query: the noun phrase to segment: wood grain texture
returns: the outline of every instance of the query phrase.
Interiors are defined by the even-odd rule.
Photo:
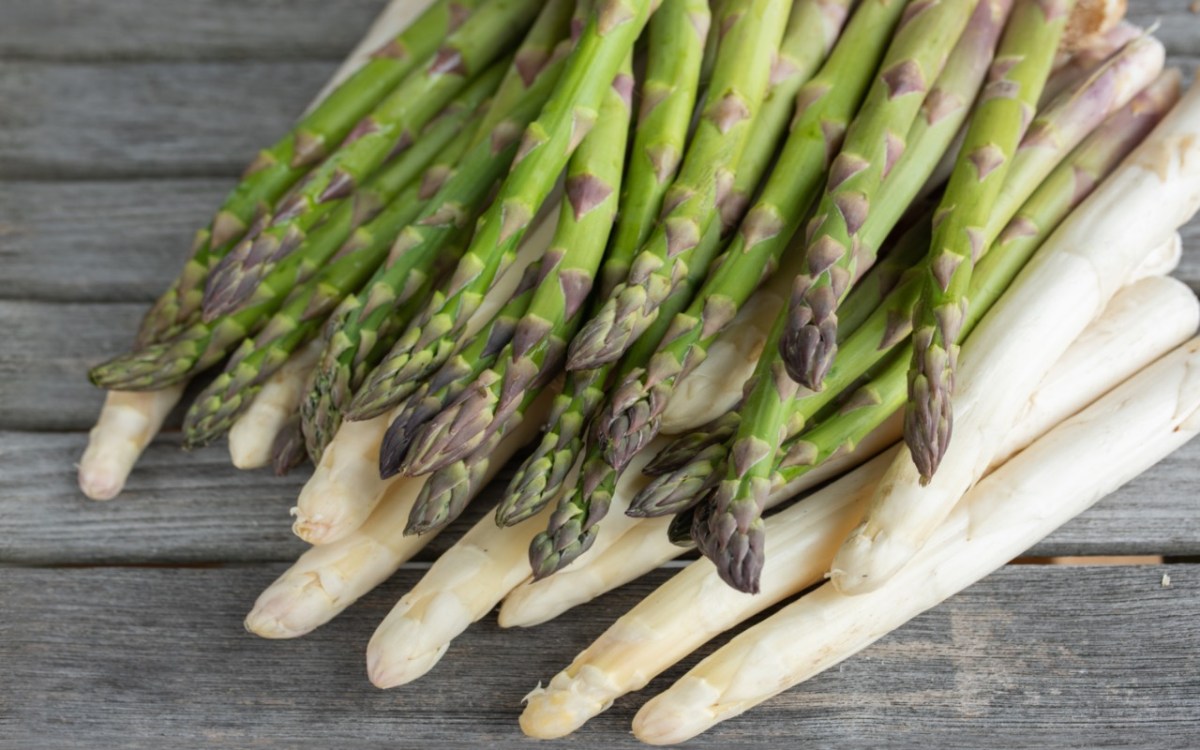
[[[61,182],[20,181],[0,183],[0,263],[5,271],[0,276],[0,299],[21,299],[60,302],[151,302],[179,272],[195,231],[211,219],[212,212],[235,183],[233,179],[166,179],[152,180]]]
[[[336,67],[335,60],[292,62],[137,63],[78,64],[19,62],[0,64],[0,157],[0,173],[8,179],[31,178],[35,179],[230,176],[240,173],[258,149],[278,139]]]
[[[523,694],[561,668],[614,618],[666,577],[659,573],[535,630],[501,631],[490,617],[461,636],[431,674],[415,684],[387,692],[372,689],[364,677],[362,650],[373,629],[420,571],[404,571],[330,625],[297,642],[263,642],[241,631],[241,619],[260,589],[280,570],[276,565],[213,569],[165,569],[7,570],[0,580],[0,660],[11,685],[0,714],[0,747],[27,750],[73,747],[161,748],[166,737],[209,748],[381,747],[528,748],[515,723]],[[1200,566],[1086,567],[1010,566],[926,614],[846,663],[687,744],[691,748],[844,747],[930,748],[1098,747],[1193,748],[1200,722]],[[638,748],[627,729],[635,709],[696,661],[697,655],[584,727],[569,747]]]
[[[179,448],[178,434],[162,436],[146,453],[119,499],[106,504],[85,500],[76,488],[73,467],[86,441],[83,434],[0,432],[0,562],[31,565],[137,563],[163,564],[232,561],[290,561],[305,548],[291,535],[289,512],[306,472],[278,480],[265,471],[241,472],[230,466],[224,445],[184,454]],[[1031,549],[1036,556],[1145,554],[1200,555],[1200,516],[1195,511],[1195,498],[1200,496],[1200,440],[1188,446]],[[416,558],[433,560],[498,501],[517,462],[512,462],[465,513]]]
[[[0,28],[0,58],[67,61],[245,59],[338,60],[353,46],[387,0],[211,0],[207,2],[164,2],[160,0],[5,0]]]

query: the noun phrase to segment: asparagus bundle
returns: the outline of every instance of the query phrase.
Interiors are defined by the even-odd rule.
[[[185,415],[185,441],[198,446],[228,432],[235,464],[285,469],[309,455],[317,466],[296,502],[294,533],[316,545],[258,599],[246,627],[267,637],[296,637],[326,622],[396,569],[461,513],[510,455],[544,426],[545,433],[497,506],[449,549],[382,623],[367,649],[369,677],[384,688],[413,680],[433,666],[459,633],[502,601],[502,625],[533,625],[676,556],[692,537],[707,556],[645,603],[532,701],[522,724],[534,735],[559,737],[717,632],[819,580],[832,566],[833,589],[868,589],[914,554],[917,567],[939,554],[921,543],[961,530],[950,508],[986,471],[1192,332],[1197,303],[1175,282],[1144,280],[1108,301],[1118,287],[1177,261],[1173,230],[1200,202],[1194,155],[1196,94],[1109,177],[1177,97],[1178,75],[1160,73],[1162,45],[1130,28],[1065,15],[1070,3],[999,0],[872,0],[851,11],[850,0],[662,0],[436,2],[384,50],[264,157],[202,238],[184,273],[151,312],[134,352],[95,369],[97,384],[145,391],[111,393],[79,473],[90,494],[111,497],[190,379],[234,354]],[[928,489],[902,447],[769,520],[763,511],[858,465],[897,442],[913,352],[938,387],[913,392],[946,395],[957,342],[979,324],[963,350],[953,412],[930,400],[919,415],[927,475],[941,454],[951,416],[971,431],[954,442]],[[676,724],[671,691],[637,725],[648,739],[679,737],[713,717]],[[836,545],[863,518],[909,544],[869,551]],[[694,430],[655,461],[662,428]],[[715,584],[719,578],[763,595],[751,599]],[[1092,249],[1098,236],[1124,247]],[[1048,331],[1031,337],[1036,314]]]

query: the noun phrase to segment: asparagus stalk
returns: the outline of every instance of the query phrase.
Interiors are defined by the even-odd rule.
[[[934,474],[952,434],[952,421],[949,406],[953,392],[962,324],[970,303],[966,295],[975,259],[982,253],[985,229],[1026,123],[1032,119],[1073,1],[1066,0],[1050,3],[1018,0],[1000,47],[998,59],[978,105],[937,212],[928,268],[914,316],[914,350],[909,372],[909,406],[906,411],[905,436],[922,477],[927,481]]]
[[[565,178],[565,197],[553,243],[545,259],[543,276],[525,314],[519,319],[511,339],[495,365],[482,373],[448,408],[424,426],[403,458],[403,470],[410,475],[432,472],[460,459],[489,439],[491,431],[507,420],[509,413],[521,403],[527,391],[540,387],[556,373],[565,353],[566,343],[576,330],[606,248],[617,206],[629,127],[633,82],[631,57],[626,60],[601,105],[598,121],[572,156]],[[400,462],[386,463],[380,469],[386,474]]]
[[[276,439],[282,434],[296,416],[306,380],[316,363],[320,350],[318,342],[311,342],[290,356],[286,363],[265,381],[244,412],[234,422],[229,431],[229,449],[231,461],[238,469],[256,469],[270,464],[273,458]]]
[[[846,135],[845,142],[832,164],[826,189],[815,214],[806,229],[809,272],[796,277],[785,334],[779,344],[790,377],[811,390],[819,391],[837,348],[837,308],[858,275],[873,263],[872,249],[857,241],[861,229],[872,210],[878,188],[905,148],[906,136],[916,119],[932,82],[937,78],[974,9],[975,0],[934,0],[909,4],[863,106]]]
[[[1193,340],[1052,430],[978,484],[909,567],[874,593],[850,597],[828,584],[736,637],[643,707],[633,722],[637,738],[659,745],[683,741],[844,660],[892,630],[998,568],[1042,538],[1191,439],[1198,432],[1200,341]]]
[[[174,338],[104,363],[89,373],[97,385],[143,390],[179,382],[219,361],[242,339],[255,332],[274,316],[296,288],[298,280],[308,278],[304,286],[311,288],[315,283],[311,276],[322,273],[326,260],[359,250],[361,245],[388,245],[398,231],[418,215],[420,187],[411,180],[422,169],[433,182],[460,156],[466,140],[460,132],[473,108],[454,107],[426,133],[422,140],[365,188],[359,202],[345,203],[308,239],[309,250],[286,260],[253,291],[253,303],[233,314],[208,322],[198,321]],[[485,75],[464,94],[463,104],[479,103],[495,86],[497,75]]]
[[[615,462],[614,451],[626,454],[655,435],[678,382],[703,362],[718,333],[732,320],[763,278],[775,272],[779,260],[820,187],[820,179],[825,175],[827,154],[836,152],[840,138],[865,93],[892,32],[889,23],[899,21],[901,4],[867,5],[853,21],[824,68],[800,95],[801,109],[773,176],[743,223],[731,247],[687,312],[677,315],[664,342],[639,381],[623,385],[635,394],[624,415],[608,414],[606,439],[617,448],[607,456]],[[936,81],[908,140],[912,146],[888,178],[913,192],[927,177],[928,151],[943,151],[965,116],[966,104],[979,86],[1008,7],[1004,1],[979,3],[942,76]],[[907,205],[912,194],[895,201]],[[876,50],[876,59],[869,59],[870,50]]]
[[[593,125],[603,96],[645,25],[654,4],[651,0],[611,0],[596,7],[567,62],[558,86],[538,118],[526,130],[513,167],[488,211],[484,214],[471,245],[454,274],[446,292],[433,295],[417,320],[406,331],[356,396],[350,409],[357,418],[376,413],[412,392],[413,385],[437,369],[456,348],[466,319],[476,308],[498,272],[511,262],[515,249],[574,150]]]
[[[257,284],[282,261],[300,250],[308,233],[322,218],[353,195],[392,154],[406,150],[418,140],[418,135],[426,123],[475,76],[488,68],[522,36],[541,4],[537,0],[495,0],[484,5],[444,40],[435,56],[418,72],[412,75],[354,127],[344,144],[280,201],[267,226],[257,233],[252,232],[213,268],[206,285],[203,302],[204,319],[209,320],[236,312],[251,301]]]
[[[293,515],[297,517],[292,530],[309,543],[324,544],[341,539],[355,530],[365,521],[395,478],[386,481],[380,477],[378,469],[381,444],[391,418],[385,415],[371,420],[343,423],[317,464],[313,476],[300,493]],[[543,255],[552,237],[553,222],[541,221],[525,240],[512,267],[498,278],[496,284],[466,325],[467,338],[476,337],[497,317],[523,278],[525,269]]]
[[[1177,280],[1149,277],[1123,288],[1094,323],[1073,343],[1025,406],[1017,426],[1010,432],[995,464],[1002,463],[1055,424],[1084,408],[1114,385],[1127,379],[1191,336],[1200,320],[1200,307],[1190,289]],[[601,554],[582,561],[552,577],[522,584],[506,597],[498,618],[503,627],[534,626],[655,570],[684,551],[665,537],[670,518],[655,518],[633,527]],[[874,434],[858,444],[853,452],[837,457],[786,485],[773,487],[768,507],[825,482],[896,443],[902,430],[897,414]],[[815,495],[784,514],[802,513],[813,519],[824,518],[812,507]],[[769,555],[767,569],[792,570],[789,564]],[[779,549],[792,549],[792,545],[780,545],[772,531],[768,543]],[[783,521],[784,513],[767,519],[769,526]],[[741,598],[754,604],[758,598]],[[824,532],[815,538],[826,539]]]
[[[379,19],[369,35],[388,39],[370,58],[348,61],[335,76],[337,85],[322,92],[303,118],[277,143],[259,153],[236,188],[230,193],[208,227],[197,234],[190,256],[178,277],[144,317],[136,342],[139,348],[167,339],[191,325],[199,315],[203,290],[211,267],[226,254],[254,222],[266,215],[283,193],[340,143],[358,120],[381,101],[434,52],[442,38],[454,31],[479,4],[481,0],[436,0],[417,16],[418,5],[405,5],[396,16]]]
[[[390,484],[374,512],[356,530],[338,540],[316,546],[303,553],[290,568],[261,593],[244,622],[248,631],[265,638],[292,638],[304,635],[331,620],[365,594],[384,581],[436,537],[436,532],[406,537],[402,532],[413,507],[430,478],[399,479]],[[531,419],[516,427],[497,444],[482,474],[473,476],[469,487],[459,487],[460,492],[476,495],[512,455],[536,433],[536,415],[530,412]]]
[[[1030,379],[1044,377],[1048,359],[1061,355],[1067,335],[1076,335],[1152,247],[1161,244],[1200,207],[1200,169],[1191,161],[1196,155],[1188,145],[1200,129],[1200,90],[1193,88],[1124,163],[1072,213],[1020,274],[974,334],[958,383],[957,407],[974,404],[971,410],[954,414],[960,431],[941,470],[926,487],[906,452],[890,467],[887,481],[873,499],[866,522],[853,533],[838,553],[833,580],[840,591],[861,593],[882,585],[916,553],[998,450],[996,435],[1010,429],[1017,408],[1031,392]],[[1020,346],[1036,330],[1037,348]],[[995,375],[1004,372],[1003,383]]]
[[[738,165],[768,88],[772,57],[779,49],[789,4],[772,0],[730,0],[723,5],[721,41],[704,108],[679,173],[666,196],[661,221],[634,259],[626,279],[615,289],[599,312],[588,320],[569,347],[568,370],[592,369],[617,360],[654,320],[659,305],[669,296],[673,285],[687,274],[692,258],[731,189]]]
[[[647,237],[660,213],[664,196],[679,168],[698,93],[700,66],[712,17],[707,0],[664,0],[650,20],[648,30],[646,71],[640,90],[641,103],[637,116],[637,126],[620,195],[620,210],[609,253],[602,270],[600,292],[606,297],[626,276],[633,257]]]
[[[558,55],[547,63],[531,86],[518,98],[498,98],[488,113],[506,112],[490,133],[490,139],[476,144],[459,163],[455,172],[439,185],[423,220],[406,227],[398,241],[397,262],[386,263],[360,293],[347,299],[334,314],[327,331],[327,344],[304,406],[304,427],[310,455],[319,455],[338,428],[355,391],[401,333],[407,321],[395,315],[395,308],[408,281],[411,260],[436,251],[447,236],[442,222],[434,217],[457,216],[475,209],[486,200],[491,187],[507,170],[517,150],[517,134],[534,118],[555,87],[562,68],[562,46]]]

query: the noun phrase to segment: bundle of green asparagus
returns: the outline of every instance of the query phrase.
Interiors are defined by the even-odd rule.
[[[437,0],[395,1],[334,82],[286,137],[259,154],[195,244],[179,276],[146,315],[132,351],[93,368],[90,379],[110,392],[79,469],[80,488],[95,499],[112,498],[191,380],[207,381],[184,416],[185,446],[198,447],[227,436],[236,467],[315,465],[293,511],[295,534],[314,545],[257,600],[246,626],[264,637],[297,637],[325,623],[386,578],[466,510],[510,457],[532,442],[502,495],[382,622],[367,650],[368,676],[380,688],[407,683],[434,667],[454,637],[500,603],[503,626],[533,626],[695,547],[704,556],[623,618],[529,702],[521,726],[535,737],[564,735],[716,634],[830,576],[832,581],[722,649],[640,713],[634,731],[647,742],[678,742],[768,696],[731,669],[778,690],[832,664],[992,569],[1170,451],[1195,431],[1194,342],[1153,364],[1196,332],[1195,296],[1163,277],[1179,258],[1176,231],[1200,206],[1200,91],[1180,97],[1180,77],[1153,36],[1122,22],[1119,4],[1093,0]],[[786,657],[768,666],[752,644],[814,621],[821,638],[771,648]],[[1113,448],[1085,428],[1125,420],[1130,439]],[[955,568],[953,582],[906,596],[942,565]],[[768,518],[764,513],[845,472],[845,477]],[[1189,387],[1155,395],[1138,389],[1178,379]],[[1062,512],[1036,512],[1052,496]]]

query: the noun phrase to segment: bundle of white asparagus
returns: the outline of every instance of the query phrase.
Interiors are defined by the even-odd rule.
[[[794,602],[731,640],[639,711],[633,732],[653,745],[683,741],[835,664],[996,569],[1200,432],[1200,307],[1191,289],[1168,277],[1184,252],[1177,231],[1200,209],[1200,86],[1185,93],[1154,36],[1121,20],[1124,3],[1101,0],[723,0],[394,0],[294,130],[259,157],[198,241],[184,270],[147,316],[133,352],[94,368],[92,380],[110,391],[79,467],[80,488],[92,499],[113,499],[193,378],[229,358],[184,418],[189,446],[227,436],[234,466],[286,470],[309,458],[315,467],[292,509],[294,533],[313,546],[257,598],[245,627],[264,638],[295,638],[325,624],[402,567],[481,495],[494,505],[447,549],[379,625],[365,653],[370,681],[383,689],[410,683],[433,668],[457,636],[498,606],[501,626],[534,627],[695,549],[703,554],[622,617],[560,673],[530,694],[520,725],[531,737],[562,737],[719,635],[777,604]],[[484,492],[489,481],[524,447],[532,445],[502,495]]]

